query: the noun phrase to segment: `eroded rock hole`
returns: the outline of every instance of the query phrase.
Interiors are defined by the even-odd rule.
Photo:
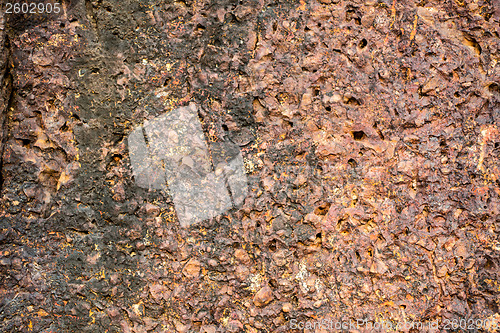
[[[346,21],[349,22],[352,20],[358,25],[361,25],[361,15],[358,11],[357,8],[351,7],[353,6],[348,6],[347,10],[346,11]]]
[[[360,100],[359,100],[354,97],[350,97],[345,100],[345,104],[353,106],[357,106],[361,105],[361,104]]]
[[[360,49],[364,49],[367,45],[367,40],[363,38],[359,43],[358,45]]]
[[[68,131],[69,127],[67,126],[67,122],[66,122],[60,127],[60,131],[64,131],[62,132]]]
[[[354,140],[358,141],[362,140],[366,138],[366,134],[362,131],[354,131],[353,130],[352,135],[354,139]]]
[[[488,90],[494,95],[495,95],[500,98],[500,85],[496,83],[493,83],[488,86]]]
[[[382,130],[377,129],[377,133],[379,136],[381,140],[385,140],[385,137],[381,131]]]
[[[29,139],[21,139],[21,143],[23,147],[29,147],[29,146],[31,142],[31,140]]]
[[[314,212],[315,215],[323,216],[327,214],[329,209],[331,205],[330,203],[325,203],[320,206],[317,207]]]

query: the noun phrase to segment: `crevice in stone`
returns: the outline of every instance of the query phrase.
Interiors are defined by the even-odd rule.
[[[96,40],[98,43],[100,39],[100,37],[97,20],[96,15],[92,1],[93,0],[85,0],[85,4],[86,14],[89,21],[94,31]]]
[[[0,111],[0,117],[1,125],[0,131],[1,135],[0,150],[0,194],[2,193],[4,180],[3,171],[4,160],[3,159],[5,148],[9,134],[8,126],[9,112],[13,108],[15,91],[13,87],[13,76],[11,72],[12,66],[12,55],[9,38],[6,34],[3,47],[7,52],[6,58],[4,64],[4,68],[0,69],[3,73],[1,76],[1,89],[5,95],[4,101],[7,101],[4,109]]]

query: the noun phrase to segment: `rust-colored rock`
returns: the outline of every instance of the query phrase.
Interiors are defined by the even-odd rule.
[[[64,0],[61,15],[0,14],[0,332],[293,332],[290,322],[330,319],[406,322],[440,322],[469,319],[497,322],[500,317],[500,227],[500,58],[500,6],[497,1],[355,1],[349,0],[263,1]],[[180,224],[171,192],[137,187],[127,138],[134,129],[157,117],[193,102],[197,107],[204,138],[209,143],[229,142],[241,151],[249,192],[241,206],[184,229]],[[185,159],[185,167],[195,167],[193,160]]]
[[[183,269],[182,271],[185,276],[189,278],[197,278],[199,275],[201,267],[201,265],[199,261],[195,259],[190,259],[186,264]]]
[[[253,303],[258,307],[262,307],[266,305],[271,302],[274,298],[272,289],[267,285],[266,285],[260,289],[255,295],[253,299]]]

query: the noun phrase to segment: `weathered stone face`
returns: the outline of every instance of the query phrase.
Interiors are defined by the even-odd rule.
[[[301,323],[320,319],[406,322],[478,319],[499,322],[499,131],[500,108],[499,29],[500,8],[496,2],[313,1],[103,1],[66,2],[64,14],[56,17],[2,16],[0,23],[0,140],[1,197],[0,202],[0,332],[77,332],[289,332],[292,318]],[[191,139],[200,139],[190,154],[178,156],[156,144],[180,139],[165,116],[192,104],[198,105]],[[218,207],[200,220],[178,214],[179,203],[192,200],[185,185],[211,175],[197,204],[218,202]],[[163,158],[170,155],[174,173],[142,173],[136,158],[143,149]],[[225,179],[225,198],[210,197],[217,188]],[[175,179],[180,169],[185,176]]]

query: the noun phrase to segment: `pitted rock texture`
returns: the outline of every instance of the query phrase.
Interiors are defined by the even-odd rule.
[[[289,322],[328,319],[402,322],[477,319],[500,321],[500,164],[500,5],[494,1],[302,1],[251,1],[73,0],[58,17],[14,23],[2,12],[0,35],[0,168],[0,332],[293,332]],[[188,228],[181,228],[168,192],[143,189],[135,185],[126,139],[134,128],[153,118],[192,102],[200,106],[199,115],[208,142],[232,141],[241,148],[250,192],[242,207]]]

